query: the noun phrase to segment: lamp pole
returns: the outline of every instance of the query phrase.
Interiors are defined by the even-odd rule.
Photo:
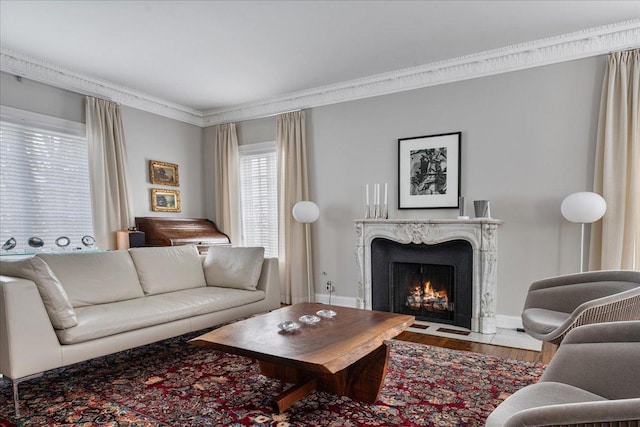
[[[306,256],[307,274],[308,302],[313,302],[312,297],[312,284],[311,263],[310,240],[310,223],[305,223],[306,245]]]
[[[584,243],[585,227],[585,223],[581,223],[581,243],[580,262],[580,272],[582,273],[584,270],[583,266],[584,264]]]

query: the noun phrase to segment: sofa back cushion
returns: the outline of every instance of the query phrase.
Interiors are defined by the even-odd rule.
[[[42,259],[35,257],[13,261],[0,261],[0,274],[30,280],[35,283],[53,327],[60,330],[70,328],[77,325],[77,319],[75,311],[62,285],[50,268]]]
[[[212,286],[224,287],[248,290],[256,290],[262,269],[264,258],[264,248],[260,247],[214,247],[209,247],[203,266],[207,285]]]
[[[136,298],[144,296],[133,261],[127,251],[108,251],[104,252],[45,253],[36,255],[45,261],[60,281],[66,292],[73,307],[77,307],[114,302]]]
[[[202,265],[196,245],[184,245],[179,246],[135,248],[128,249],[135,264],[141,284],[145,294],[151,295],[186,289],[206,286]]]

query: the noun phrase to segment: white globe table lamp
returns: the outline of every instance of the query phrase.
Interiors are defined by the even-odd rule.
[[[320,212],[319,208],[316,204],[310,201],[302,201],[295,204],[292,210],[292,214],[295,220],[305,225],[306,241],[307,272],[308,301],[312,303],[312,288],[311,265],[310,238],[310,224],[318,220]]]
[[[584,254],[584,234],[585,224],[595,222],[602,218],[606,211],[607,207],[606,203],[603,197],[596,193],[590,192],[577,192],[566,197],[561,204],[561,212],[565,219],[571,222],[581,224],[581,240],[580,263],[580,272],[583,272]]]

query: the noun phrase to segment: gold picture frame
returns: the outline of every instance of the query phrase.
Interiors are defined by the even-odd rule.
[[[163,212],[181,212],[180,194],[179,190],[155,189],[151,189],[152,211]]]
[[[172,186],[179,186],[179,180],[178,165],[176,164],[152,160],[149,160],[149,166],[150,180],[152,184]]]

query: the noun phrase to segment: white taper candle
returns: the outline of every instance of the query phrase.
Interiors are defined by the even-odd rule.
[[[388,185],[386,182],[384,185],[384,203],[386,206],[387,202]]]

